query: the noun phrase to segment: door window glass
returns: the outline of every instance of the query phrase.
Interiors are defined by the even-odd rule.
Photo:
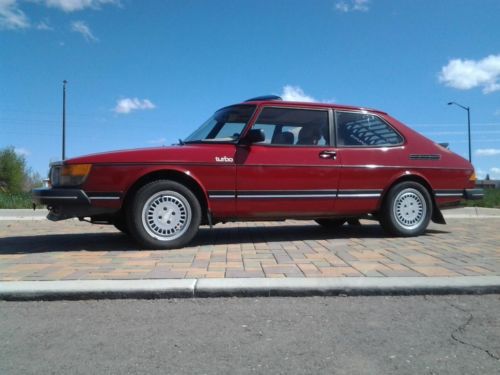
[[[262,111],[253,127],[255,129],[262,129],[267,137],[261,144],[300,146],[323,146],[329,144],[329,131],[328,112],[324,110],[312,110],[285,108],[266,107]]]

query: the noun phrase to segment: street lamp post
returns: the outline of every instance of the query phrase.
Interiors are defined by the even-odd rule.
[[[460,104],[456,102],[449,102],[448,105],[456,105],[463,109],[467,111],[468,131],[468,157],[470,163],[471,161],[471,139],[470,120],[470,107],[467,107]]]
[[[62,160],[65,160],[65,150],[66,130],[66,86],[67,82],[65,79],[63,82],[63,101],[62,122]]]

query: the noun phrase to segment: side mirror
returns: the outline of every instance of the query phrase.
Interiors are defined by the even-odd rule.
[[[250,130],[242,140],[242,143],[247,144],[262,142],[265,140],[265,134],[263,130],[261,129],[250,129]]]

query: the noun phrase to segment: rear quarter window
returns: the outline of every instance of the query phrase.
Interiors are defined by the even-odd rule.
[[[336,117],[337,145],[341,147],[379,147],[394,146],[402,144],[404,140],[402,136],[386,122],[378,116],[369,113],[351,112],[345,112],[337,111]]]

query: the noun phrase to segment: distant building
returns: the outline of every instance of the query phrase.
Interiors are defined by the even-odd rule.
[[[478,187],[486,189],[499,189],[500,187],[500,180],[477,180],[476,183],[476,187]]]

